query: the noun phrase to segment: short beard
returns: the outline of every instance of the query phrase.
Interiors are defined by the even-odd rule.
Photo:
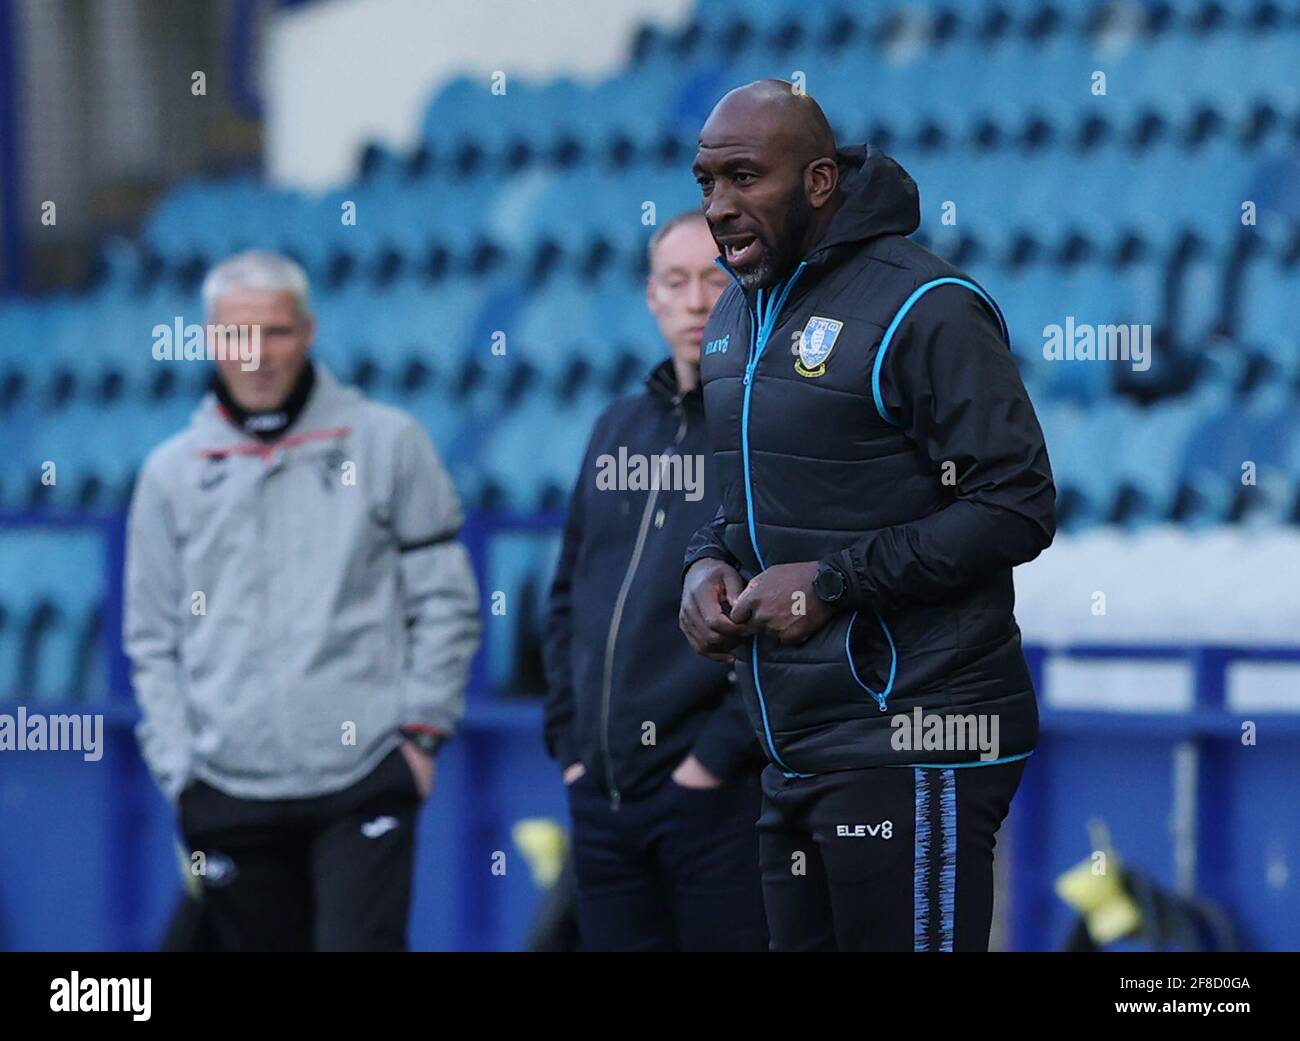
[[[736,272],[742,288],[748,291],[771,287],[781,276],[788,275],[795,265],[795,252],[805,239],[814,218],[814,210],[808,202],[801,183],[793,191],[787,201],[784,242],[788,245],[779,250],[764,243],[764,249],[760,260],[746,272]]]
[[[747,291],[754,291],[768,286],[773,280],[775,266],[770,249],[765,247],[758,262],[752,267],[746,270],[736,272],[740,285]]]

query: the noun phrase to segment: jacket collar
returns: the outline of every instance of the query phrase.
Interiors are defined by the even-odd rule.
[[[351,388],[340,385],[326,366],[319,362],[312,362],[315,377],[314,385],[309,398],[296,420],[285,433],[284,438],[326,427],[339,427],[345,407],[361,399],[359,393]],[[191,428],[204,449],[215,449],[243,444],[257,445],[264,449],[275,447],[280,441],[265,442],[231,424],[225,415],[216,394],[210,390],[200,402],[191,419]]]
[[[670,407],[676,407],[679,401],[691,407],[703,404],[702,384],[697,382],[695,388],[683,396],[679,392],[675,366],[671,356],[656,365],[643,381],[650,394]]]

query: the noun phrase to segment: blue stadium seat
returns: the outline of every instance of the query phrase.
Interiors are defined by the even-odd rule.
[[[210,371],[206,364],[156,362],[151,356],[153,326],[204,320],[196,286],[205,266],[249,246],[288,250],[308,265],[319,324],[316,353],[344,381],[367,375],[371,394],[411,410],[430,430],[467,502],[528,511],[567,493],[594,419],[617,387],[633,389],[665,352],[638,278],[653,224],[700,203],[687,166],[700,125],[722,92],[754,78],[801,74],[846,142],[877,132],[920,184],[923,234],[940,249],[974,248],[966,268],[997,297],[1011,327],[1014,353],[1039,410],[1073,523],[1159,523],[1178,510],[1189,524],[1232,520],[1242,501],[1230,479],[1247,455],[1268,475],[1255,519],[1284,522],[1300,488],[1300,430],[1292,387],[1300,369],[1300,345],[1289,321],[1295,171],[1276,147],[1300,105],[1293,8],[1285,31],[1255,32],[1258,4],[1231,0],[1212,31],[1200,0],[1175,0],[1172,25],[1154,35],[1116,21],[1099,37],[1096,6],[1059,4],[1050,25],[1040,0],[1004,0],[1010,28],[989,40],[990,6],[972,1],[856,5],[795,0],[701,4],[685,34],[658,32],[642,61],[597,83],[509,76],[505,95],[493,95],[487,75],[457,78],[430,100],[421,131],[421,162],[373,146],[358,178],[318,197],[268,187],[249,176],[181,181],[156,203],[137,243],[106,242],[102,279],[92,293],[0,302],[0,380],[10,387],[0,422],[9,452],[0,476],[0,506],[18,509],[33,501],[60,510],[121,505],[129,479],[151,449],[186,424]],[[1050,362],[1043,357],[1044,326],[1076,322],[1155,325],[1172,338],[1152,362],[1159,378],[1136,379],[1118,363]],[[20,610],[29,621],[42,596],[59,607],[41,640],[72,661],[86,602],[80,592],[42,586],[19,568]],[[1235,340],[1216,338],[1243,199],[1259,203],[1261,249],[1245,264]],[[1171,257],[1190,233],[1201,245],[1182,265],[1172,329],[1164,329]],[[8,595],[0,640],[0,691],[13,675],[18,631]],[[525,546],[508,565],[514,582],[538,587],[536,551]],[[1242,138],[1266,104],[1277,114],[1268,147]],[[1188,388],[1174,377],[1203,342],[1199,382]],[[68,674],[39,673],[41,696],[67,694]],[[39,495],[43,461],[58,463],[59,484]],[[1095,70],[1107,73],[1105,97],[1089,90]],[[356,225],[341,222],[343,203],[356,203]],[[956,225],[943,224],[944,202],[956,204]],[[505,334],[505,357],[490,353],[497,333]],[[1140,407],[1120,392],[1158,399]]]

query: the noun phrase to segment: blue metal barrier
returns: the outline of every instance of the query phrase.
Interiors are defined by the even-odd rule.
[[[1041,702],[1042,739],[1029,764],[1005,832],[1010,864],[1008,931],[1013,949],[1047,950],[1059,945],[1071,918],[1051,889],[1057,875],[1090,855],[1086,825],[1094,816],[1107,820],[1119,856],[1174,889],[1191,877],[1196,892],[1220,902],[1240,926],[1247,946],[1275,949],[1299,948],[1300,818],[1290,804],[1300,760],[1300,693],[1293,711],[1251,712],[1259,743],[1242,745],[1243,714],[1227,705],[1227,671],[1237,662],[1300,663],[1300,648],[1094,646],[1026,647]],[[104,537],[106,677],[99,700],[45,711],[104,712],[108,748],[100,764],[85,764],[73,752],[38,756],[0,755],[0,949],[146,949],[156,946],[179,890],[171,810],[153,787],[131,733],[137,716],[120,647],[123,522],[120,516],[66,517],[0,513],[0,532],[18,525],[94,529]],[[482,649],[472,668],[468,713],[461,733],[440,758],[438,786],[421,819],[411,943],[418,949],[483,950],[516,948],[523,939],[538,893],[509,832],[521,817],[565,818],[563,787],[542,746],[540,704],[490,691],[486,666],[500,633],[488,616]],[[1186,710],[1132,713],[1054,707],[1044,677],[1049,664],[1060,661],[1185,662],[1191,673],[1192,699]],[[489,543],[502,534],[552,536],[563,517],[481,514],[468,519],[463,533],[485,596],[493,588],[487,562]],[[501,853],[508,868],[503,876],[491,868]]]
[[[1245,711],[1227,704],[1228,671],[1236,663],[1271,662],[1300,667],[1300,647],[1121,645],[1026,646],[1040,704],[1042,735],[1009,818],[1013,871],[1012,948],[1041,951],[1059,946],[1071,916],[1052,891],[1055,878],[1092,854],[1086,827],[1092,819],[1105,821],[1113,837],[1116,854],[1173,890],[1214,900],[1228,912],[1247,948],[1294,950],[1300,948],[1300,903],[1295,872],[1300,865],[1300,819],[1286,800],[1300,789],[1300,683],[1291,689],[1287,710]],[[1179,663],[1191,672],[1191,705],[1165,711],[1120,712],[1054,707],[1045,668],[1050,660],[1082,662]],[[1242,740],[1245,723],[1253,724],[1254,744]]]

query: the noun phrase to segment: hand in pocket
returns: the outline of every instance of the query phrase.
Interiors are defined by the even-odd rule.
[[[433,789],[436,771],[436,762],[434,758],[418,750],[411,742],[404,740],[401,746],[402,753],[407,762],[414,779],[421,799],[426,800],[431,794]]]
[[[688,755],[679,765],[672,774],[672,781],[681,787],[692,789],[705,790],[716,788],[722,784],[721,780],[708,771],[698,759],[692,755]]]

